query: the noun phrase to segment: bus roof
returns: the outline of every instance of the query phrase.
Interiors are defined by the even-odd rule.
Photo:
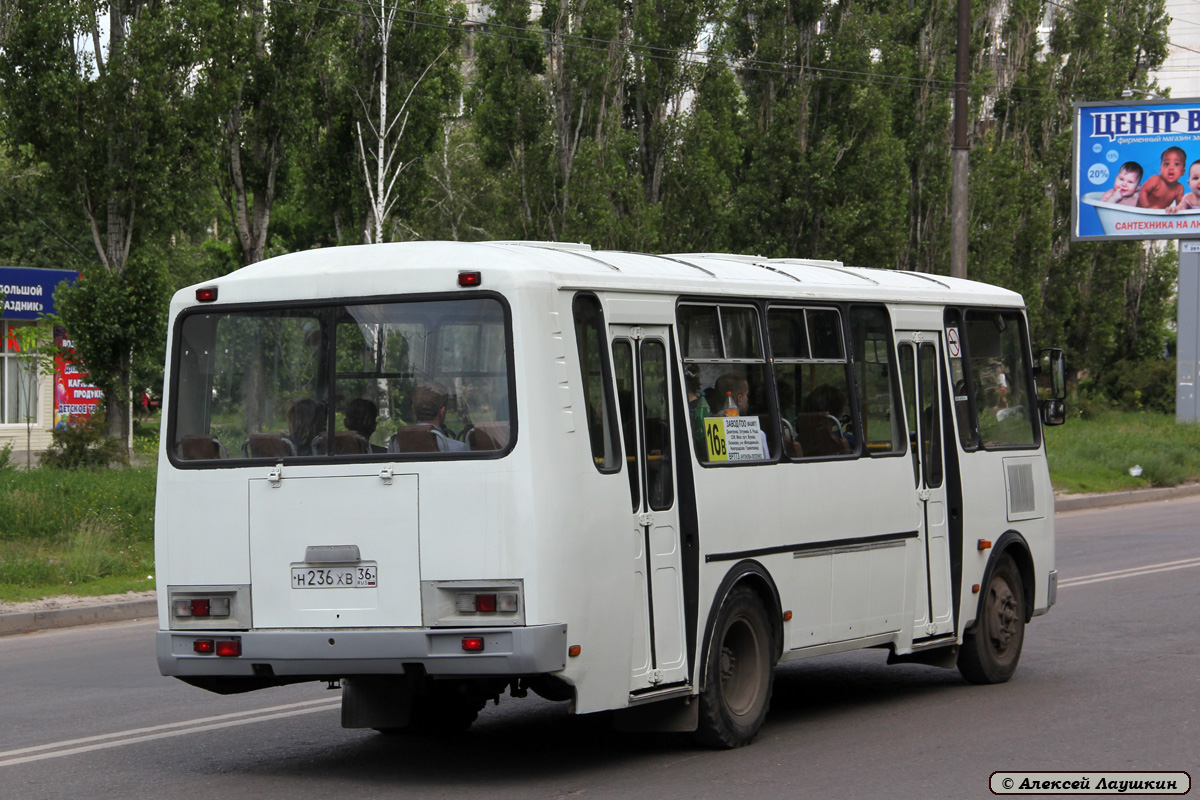
[[[732,296],[860,300],[942,304],[957,303],[1023,307],[1021,295],[997,286],[923,273],[847,266],[835,261],[705,253],[653,255],[620,251],[594,251],[588,245],[550,242],[495,241],[491,242],[415,242],[323,248],[272,258],[199,286],[218,286],[221,303],[302,300],[456,290],[459,271],[481,271],[481,288],[498,290],[540,284],[561,288],[699,295],[718,293]],[[172,305],[175,309],[195,304],[195,286],[177,293]]]

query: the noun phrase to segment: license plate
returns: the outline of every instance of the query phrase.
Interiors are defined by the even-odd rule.
[[[374,564],[362,566],[344,566],[320,568],[310,567],[292,567],[292,589],[326,588],[360,588],[377,586],[377,568]]]

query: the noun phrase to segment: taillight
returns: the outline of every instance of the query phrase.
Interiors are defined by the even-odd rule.
[[[209,617],[216,618],[225,618],[231,615],[231,597],[226,597],[192,598],[177,598],[172,601],[172,612],[175,617],[180,618]]]
[[[475,594],[459,593],[456,598],[456,610],[460,613],[468,613],[477,612],[481,613],[516,612],[518,605],[518,595],[514,593],[483,593]]]
[[[219,640],[215,642],[215,651],[217,656],[221,656],[228,657],[241,655],[241,644],[240,640]]]
[[[462,642],[462,650],[466,652],[480,652],[484,651],[484,637],[463,637]]]
[[[193,649],[195,653],[202,654],[212,654],[215,650],[215,642],[211,639],[199,639],[193,641]]]

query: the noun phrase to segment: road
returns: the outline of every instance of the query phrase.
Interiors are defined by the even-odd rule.
[[[604,716],[570,717],[555,703],[504,698],[461,737],[429,741],[340,729],[336,693],[316,683],[221,698],[157,675],[153,652],[153,623],[120,623],[0,639],[0,796],[7,798],[356,798],[670,798],[989,797],[988,775],[999,770],[1195,770],[1200,752],[1200,635],[1196,624],[1200,570],[1200,498],[1065,514],[1059,516],[1059,604],[1029,626],[1020,667],[1008,685],[968,686],[955,672],[914,665],[885,666],[885,653],[873,651],[788,664],[777,669],[775,697],[766,726],[753,746],[728,753],[696,749],[683,736],[615,734]]]

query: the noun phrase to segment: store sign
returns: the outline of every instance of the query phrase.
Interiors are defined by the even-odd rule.
[[[0,293],[3,297],[3,309],[0,316],[5,319],[35,320],[46,314],[54,313],[53,293],[62,282],[72,283],[80,277],[76,271],[9,267],[0,267]]]

